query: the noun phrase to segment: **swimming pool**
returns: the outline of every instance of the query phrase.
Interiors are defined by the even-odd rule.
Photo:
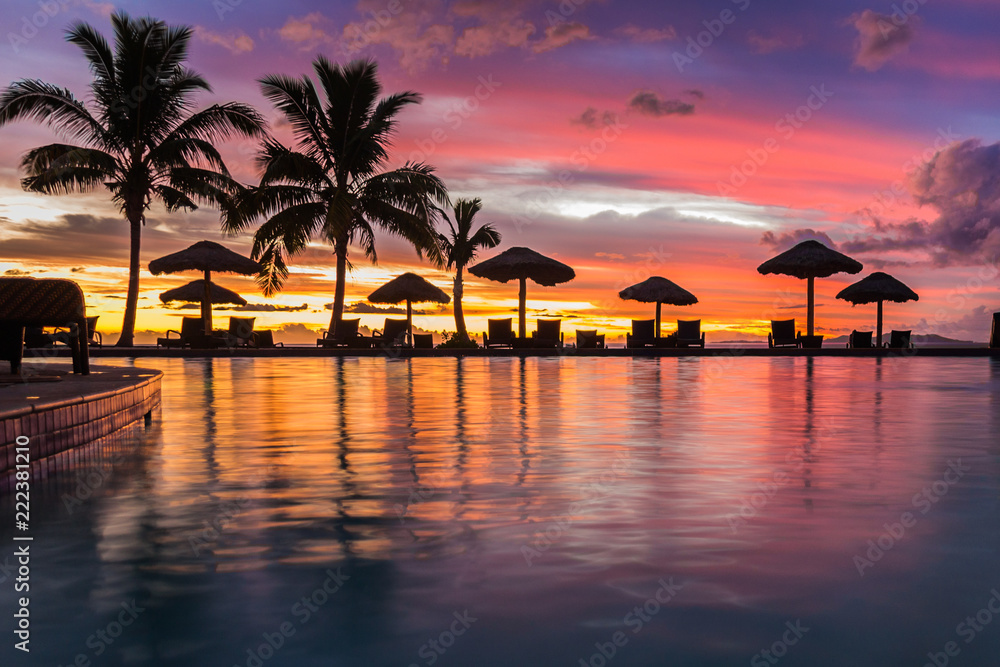
[[[135,359],[134,365],[164,370],[162,412],[149,429],[121,435],[141,439],[134,453],[48,481],[34,493],[31,662],[4,640],[2,664],[93,665],[755,665],[922,665],[934,659],[957,665],[994,665],[1000,650],[1000,506],[1000,362],[991,359],[691,358]],[[3,499],[0,542],[11,545],[13,506]],[[0,599],[4,614],[16,604],[7,569]]]

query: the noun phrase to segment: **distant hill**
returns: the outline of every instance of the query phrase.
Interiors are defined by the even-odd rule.
[[[952,339],[936,334],[912,334],[912,340],[914,344],[931,345],[977,345],[974,341]],[[847,345],[849,335],[842,335],[834,338],[824,338],[823,342],[824,346],[831,345]],[[883,342],[888,343],[890,336],[888,332],[883,335]]]

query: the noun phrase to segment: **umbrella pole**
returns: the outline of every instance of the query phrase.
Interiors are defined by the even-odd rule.
[[[523,340],[526,338],[526,278],[520,278],[519,293],[519,322],[518,337]]]
[[[877,330],[876,347],[881,347],[882,343],[883,323],[883,301],[879,300],[877,304]]]
[[[407,332],[406,341],[408,346],[412,348],[412,309],[411,300],[407,299],[406,303],[407,305]]]
[[[811,276],[807,278],[807,336],[814,336],[814,277]]]
[[[656,303],[656,317],[655,315],[656,323],[655,338],[659,340],[661,333],[661,307],[662,303],[658,301]]]
[[[204,293],[201,306],[201,314],[205,329],[206,336],[211,336],[212,332],[211,288],[210,277],[210,271],[206,269],[204,272]]]

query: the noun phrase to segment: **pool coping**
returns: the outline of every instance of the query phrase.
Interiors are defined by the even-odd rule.
[[[104,367],[94,366],[90,375],[67,374],[52,382],[23,382],[0,388],[0,477],[15,469],[15,451],[19,439],[28,438],[29,459],[33,463],[85,445],[142,419],[149,419],[154,408],[160,404],[162,370],[127,367]]]
[[[418,349],[395,348],[375,349],[352,349],[348,348],[328,349],[308,346],[265,349],[228,348],[208,350],[144,347],[92,349],[92,357],[125,358],[149,357],[158,358],[256,358],[285,357],[289,358],[360,357],[412,358],[429,357],[702,357],[735,356],[758,357],[857,357],[866,358],[903,357],[985,357],[1000,358],[1000,348],[991,348],[983,344],[979,346],[920,347],[908,349],[850,349],[842,347],[813,349],[724,346],[701,348],[624,348],[584,349],[569,347],[558,349]],[[61,351],[57,356],[67,356]]]

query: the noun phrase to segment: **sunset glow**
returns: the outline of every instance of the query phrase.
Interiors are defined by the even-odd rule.
[[[920,301],[886,306],[887,327],[985,342],[992,313],[1000,308],[1000,145],[1000,72],[994,5],[985,2],[919,3],[914,14],[893,17],[893,6],[859,2],[765,3],[752,0],[664,3],[590,1],[362,0],[356,3],[262,3],[182,0],[172,3],[116,2],[114,8],[195,28],[189,62],[214,88],[198,99],[199,106],[234,100],[252,104],[269,120],[271,133],[289,145],[289,126],[262,96],[257,80],[266,74],[306,75],[317,53],[337,62],[375,58],[385,94],[412,89],[424,100],[401,113],[390,167],[417,160],[433,165],[454,199],[479,196],[485,205],[476,221],[493,223],[504,237],[499,248],[481,253],[480,261],[513,246],[527,246],[575,268],[577,279],[554,288],[528,284],[529,331],[537,317],[561,317],[568,337],[575,328],[598,328],[617,342],[635,318],[652,317],[652,305],[619,300],[618,290],[659,274],[697,295],[697,306],[663,308],[666,331],[678,319],[700,319],[710,342],[762,339],[772,318],[805,321],[805,281],[757,274],[756,266],[801,240],[815,237],[864,263],[863,273],[817,280],[817,332],[831,337],[874,326],[875,309],[835,300],[836,292],[874,271],[887,271],[917,291]],[[106,192],[45,197],[22,191],[19,157],[32,148],[63,139],[43,125],[25,122],[0,127],[0,272],[78,280],[105,337],[121,330],[128,262],[128,226]],[[78,47],[63,41],[66,28],[81,20],[110,35],[109,3],[51,3],[58,11],[38,18],[39,2],[6,2],[0,13],[10,30],[1,44],[0,82],[35,78],[67,88],[86,101],[89,72]],[[217,282],[242,294],[252,306],[235,314],[248,315],[289,343],[310,343],[329,323],[335,278],[332,248],[317,239],[292,261],[285,289],[269,300],[245,277],[220,274]],[[225,237],[216,210],[172,214],[154,206],[143,231],[137,342],[148,343],[190,311],[162,306],[157,294],[199,277],[193,273],[151,276],[148,261],[208,238],[249,256],[252,234]],[[421,261],[404,241],[379,234],[377,267],[353,247],[346,300],[350,311],[388,279],[411,270],[451,294],[453,274]],[[466,276],[464,306],[470,333],[481,334],[489,317],[517,316],[517,287]],[[219,146],[231,172],[244,183],[257,184],[254,141]],[[413,318],[418,331],[454,331],[451,307],[420,304]],[[366,327],[380,327],[389,313],[363,308],[356,315]],[[883,41],[879,25],[894,36]],[[730,23],[715,23],[726,10]]]

